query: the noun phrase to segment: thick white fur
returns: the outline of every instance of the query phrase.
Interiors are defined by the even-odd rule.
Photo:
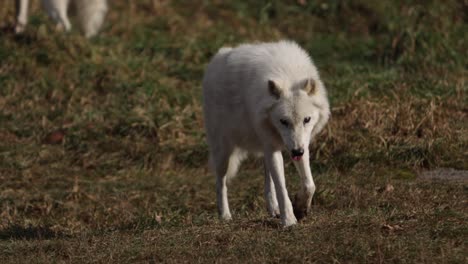
[[[76,8],[81,27],[86,37],[91,37],[97,34],[104,21],[104,19],[108,9],[107,4],[107,0],[42,0],[42,5],[49,15],[57,24],[58,28],[62,28],[68,31],[72,28],[67,14],[69,5],[74,4]],[[28,21],[28,14],[29,0],[16,0],[17,10],[17,22],[15,30],[17,34],[23,32]]]
[[[317,70],[307,53],[291,40],[272,43],[246,44],[233,48],[221,48],[207,67],[203,82],[203,101],[206,131],[210,154],[210,162],[217,179],[217,201],[220,217],[225,220],[231,219],[227,195],[227,179],[235,175],[242,160],[250,153],[263,156],[265,171],[265,195],[268,212],[273,216],[280,215],[283,226],[290,226],[298,223],[295,214],[301,218],[309,210],[315,187],[310,168],[308,147],[313,137],[320,132],[327,122],[330,114],[326,91]],[[293,207],[286,188],[282,155],[281,150],[289,152],[302,147],[305,151],[301,159],[294,162],[300,176],[302,185],[298,193]],[[269,88],[269,80],[277,86],[280,97],[275,96]],[[316,85],[309,94],[306,86],[308,79]],[[281,123],[281,119],[288,121],[288,127]],[[308,124],[303,120],[310,118]]]

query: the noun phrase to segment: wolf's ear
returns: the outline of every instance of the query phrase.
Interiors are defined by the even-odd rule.
[[[316,90],[316,82],[311,78],[310,78],[306,80],[305,81],[302,89],[310,96],[315,94]]]
[[[279,99],[281,97],[282,93],[281,89],[279,87],[274,81],[270,80],[268,80],[268,85],[269,93],[274,97],[277,99]]]

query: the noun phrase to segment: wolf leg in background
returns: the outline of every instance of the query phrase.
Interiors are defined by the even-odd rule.
[[[71,30],[71,25],[67,15],[69,6],[70,0],[42,0],[43,5],[44,7],[47,11],[49,15],[57,24],[57,29],[62,30],[68,31]]]
[[[95,36],[99,31],[104,21],[105,16],[108,10],[107,0],[74,0],[77,10],[82,29],[86,37],[89,38]]]
[[[86,37],[92,37],[96,35],[101,27],[108,9],[107,4],[107,0],[42,0],[42,4],[51,18],[56,22],[58,28],[62,28],[67,31],[71,30],[71,25],[68,16],[68,9],[70,4],[74,4],[76,6],[78,18],[80,22],[80,26]],[[27,23],[29,0],[16,0],[17,12],[17,21],[15,29],[16,33],[22,33],[24,30]]]
[[[227,179],[233,177],[247,152],[263,155],[265,168],[265,198],[269,214],[275,216],[279,213],[283,226],[292,226],[309,211],[315,188],[309,163],[309,145],[315,135],[319,133],[328,121],[330,111],[325,88],[316,69],[307,53],[294,42],[282,41],[274,43],[247,44],[234,48],[221,48],[207,67],[203,81],[203,105],[207,138],[212,166],[217,178],[217,198],[218,210],[221,218],[227,220],[231,219],[228,201],[227,186]],[[287,150],[293,160],[301,179],[301,186],[294,203],[294,208],[289,198],[285,180],[282,150]]]
[[[16,0],[16,20],[15,32],[17,33],[21,33],[24,31],[25,27],[28,22],[28,14],[29,0]]]

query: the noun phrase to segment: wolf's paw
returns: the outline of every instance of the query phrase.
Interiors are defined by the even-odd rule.
[[[293,203],[293,210],[294,214],[297,219],[297,220],[301,220],[307,216],[308,214],[309,209],[306,203],[305,203],[299,199],[297,194]]]
[[[280,211],[277,205],[274,209],[270,208],[268,208],[268,212],[269,216],[275,218],[279,218],[280,216]]]
[[[24,32],[25,28],[25,25],[20,23],[17,23],[15,27],[15,32],[16,34],[20,34]]]
[[[299,220],[299,221],[306,217],[308,213],[307,208],[302,207],[302,208],[295,206],[293,206],[294,215],[296,216],[297,220]]]
[[[225,213],[221,215],[220,214],[220,219],[223,221],[228,221],[232,220],[232,217],[230,213]]]
[[[293,217],[286,219],[282,219],[282,224],[283,228],[286,228],[291,227],[297,224],[297,221],[295,217]]]
[[[280,218],[280,214],[279,210],[280,209],[276,210],[272,213],[271,212],[271,217],[278,218]]]

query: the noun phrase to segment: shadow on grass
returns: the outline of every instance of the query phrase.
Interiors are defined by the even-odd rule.
[[[253,220],[249,222],[249,225],[252,225],[252,227],[256,228],[260,226],[261,227],[271,229],[281,229],[282,227],[280,222],[279,219],[269,218],[270,219],[265,219]]]
[[[49,227],[44,227],[28,226],[26,227],[18,225],[12,225],[0,230],[0,240],[19,239],[25,239],[30,240],[39,239],[37,240],[46,239],[65,237],[63,233],[51,230]]]

